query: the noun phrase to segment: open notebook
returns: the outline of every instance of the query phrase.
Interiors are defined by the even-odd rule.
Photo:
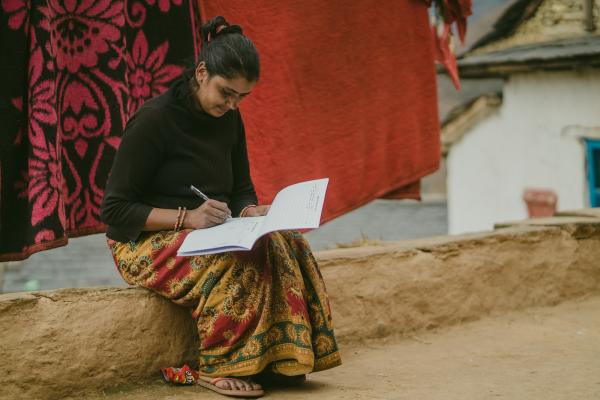
[[[327,186],[329,179],[323,178],[294,184],[283,189],[275,196],[267,216],[257,217],[235,218],[228,219],[225,223],[209,228],[195,230],[188,234],[178,251],[177,255],[182,256],[204,255],[230,251],[250,250],[260,237],[270,232],[281,230],[315,228],[319,226]]]

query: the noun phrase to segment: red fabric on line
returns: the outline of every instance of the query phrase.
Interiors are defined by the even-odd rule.
[[[221,14],[231,23],[239,24],[256,45],[261,57],[261,79],[250,96],[242,105],[253,178],[260,201],[270,203],[277,192],[287,185],[304,180],[329,177],[330,182],[322,220],[327,221],[379,197],[419,197],[418,186],[420,178],[436,170],[439,164],[440,146],[433,48],[426,3],[416,0],[385,2],[336,2],[283,0],[276,2],[261,0],[200,0],[201,17],[204,21]]]

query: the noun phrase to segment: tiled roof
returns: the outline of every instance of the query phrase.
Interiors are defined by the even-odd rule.
[[[459,60],[458,64],[461,76],[474,78],[504,75],[525,70],[538,69],[569,69],[580,66],[600,67],[600,36],[585,36],[549,42],[524,45],[481,54],[473,54]]]

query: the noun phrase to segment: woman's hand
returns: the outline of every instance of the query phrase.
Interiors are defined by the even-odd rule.
[[[206,228],[221,224],[229,217],[231,216],[231,212],[226,203],[218,201],[213,199],[209,199],[203,203],[200,207],[192,210],[188,210],[183,224],[183,228],[189,228],[193,229]]]
[[[245,217],[252,217],[263,216],[267,214],[270,208],[270,205],[258,205],[260,206],[249,207],[245,214]]]

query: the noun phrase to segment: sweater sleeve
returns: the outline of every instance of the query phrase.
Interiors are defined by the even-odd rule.
[[[160,121],[156,110],[140,109],[128,122],[126,127],[110,173],[101,207],[101,218],[109,227],[108,234],[112,233],[118,241],[137,240],[153,207],[142,202],[144,191],[151,184],[154,174],[164,157],[165,149],[160,133]]]
[[[230,206],[233,216],[238,216],[241,211],[245,206],[253,204],[258,204],[257,198],[253,183],[251,179],[245,134],[243,122],[240,115],[239,131],[237,143],[232,150],[232,166],[234,178],[234,184],[232,192]]]

